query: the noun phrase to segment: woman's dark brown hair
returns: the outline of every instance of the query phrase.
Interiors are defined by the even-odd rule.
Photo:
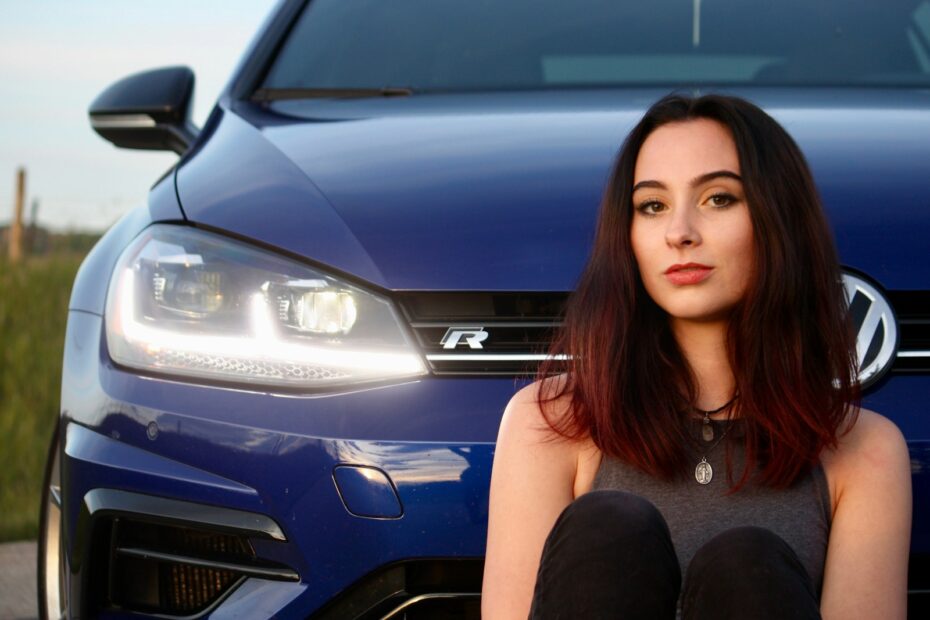
[[[658,126],[700,118],[715,120],[730,130],[734,139],[754,234],[754,271],[745,297],[731,312],[728,337],[729,355],[739,396],[732,413],[744,420],[746,465],[743,473],[727,471],[733,491],[749,481],[758,466],[758,483],[783,488],[811,469],[824,447],[836,445],[838,435],[858,399],[854,337],[848,320],[838,261],[831,234],[809,168],[798,146],[778,123],[755,105],[736,97],[709,95],[693,98],[670,94],[653,105],[623,143],[602,199],[592,254],[567,307],[565,321],[539,371],[541,409],[553,431],[571,440],[589,437],[604,452],[655,476],[670,480],[694,467],[689,455],[686,419],[696,398],[695,377],[672,335],[666,316],[645,291],[631,245],[632,191],[636,158],[645,140]],[[571,403],[564,416],[553,414],[555,401]],[[564,371],[563,381],[543,380]]]

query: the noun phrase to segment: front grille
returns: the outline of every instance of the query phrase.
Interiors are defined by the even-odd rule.
[[[912,554],[909,560],[908,583],[908,619],[930,618],[930,556],[923,554]]]
[[[437,374],[518,375],[533,374],[546,353],[555,331],[560,325],[568,293],[403,293],[398,299],[433,372]]]
[[[569,292],[494,293],[490,292],[399,293],[397,299],[434,374],[441,375],[490,375],[533,376],[547,353],[550,342],[560,326]],[[895,373],[930,373],[930,291],[894,291],[887,294],[897,316],[899,332],[899,354],[892,368]]]

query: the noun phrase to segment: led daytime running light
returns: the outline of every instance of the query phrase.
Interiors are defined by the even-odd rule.
[[[263,295],[257,293],[251,297],[250,314],[253,334],[245,336],[232,336],[180,334],[141,323],[135,319],[134,276],[132,268],[126,268],[119,279],[116,330],[121,333],[128,343],[151,357],[160,352],[218,356],[234,360],[253,361],[257,360],[280,363],[334,367],[351,371],[364,371],[391,376],[422,374],[425,370],[423,363],[418,355],[359,350],[343,351],[320,347],[286,342],[279,337],[271,311]]]

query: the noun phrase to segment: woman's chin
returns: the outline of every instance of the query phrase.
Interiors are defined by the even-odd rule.
[[[673,306],[665,309],[670,321],[674,323],[687,324],[687,323],[702,324],[706,324],[727,323],[732,315],[733,305],[719,306],[721,305],[709,305],[705,307],[700,307],[690,303],[688,304],[682,304],[678,307]]]

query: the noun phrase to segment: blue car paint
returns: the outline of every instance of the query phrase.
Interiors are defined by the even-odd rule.
[[[390,290],[571,290],[586,259],[602,189],[618,146],[649,102],[663,93],[652,89],[621,97],[615,92],[560,93],[553,97],[565,107],[555,110],[544,92],[462,96],[434,95],[357,104],[347,120],[339,119],[331,103],[287,102],[273,107],[312,117],[268,120],[269,113],[240,103],[241,116],[225,113],[203,150],[181,165],[178,175],[179,196],[191,220],[252,238],[354,275],[364,281]],[[801,92],[790,109],[782,94],[767,88],[733,91],[767,107],[789,129],[809,159],[836,233],[843,263],[867,273],[889,289],[915,290],[930,287],[930,271],[922,232],[930,225],[930,203],[914,180],[930,178],[930,142],[913,138],[930,132],[930,94],[890,91],[838,98],[837,91]],[[902,230],[898,223],[902,207],[911,225]]]
[[[300,257],[382,290],[571,291],[589,250],[598,200],[619,142],[648,104],[664,90],[421,96],[383,100],[278,102],[269,110],[224,93],[197,145],[152,191],[148,205],[131,212],[104,237],[83,264],[73,288],[65,350],[62,394],[65,549],[73,560],[80,501],[90,489],[107,487],[223,506],[272,516],[289,541],[253,540],[258,556],[291,566],[302,576],[299,583],[248,581],[224,602],[223,612],[251,617],[304,618],[372,569],[410,557],[481,557],[484,551],[493,445],[504,404],[525,381],[508,378],[436,377],[324,394],[285,394],[202,385],[128,372],[109,361],[103,337],[103,310],[109,276],[120,253],[139,232],[155,221],[208,227]],[[842,260],[892,291],[930,288],[926,233],[930,228],[930,141],[930,93],[898,90],[743,89],[737,92],[763,105],[787,127],[808,156],[835,230]],[[907,436],[911,450],[915,500],[912,550],[930,554],[930,429],[926,409],[930,376],[889,375],[866,395],[865,405],[891,417]],[[333,478],[339,465],[370,466],[389,475],[404,514],[399,518],[366,518],[350,512]],[[360,502],[384,506],[383,485],[352,487]]]
[[[281,246],[279,237],[282,224],[290,227],[294,235],[302,236],[313,245],[314,253],[299,253],[326,264],[340,263],[343,269],[364,280],[377,284],[383,283],[383,277],[349,229],[327,203],[326,199],[308,178],[252,127],[233,114],[225,113],[218,122],[218,127],[197,153],[182,163],[177,179],[179,195],[184,196],[185,212],[194,222],[221,230],[239,232],[253,239],[287,250],[296,251],[296,247]]]

